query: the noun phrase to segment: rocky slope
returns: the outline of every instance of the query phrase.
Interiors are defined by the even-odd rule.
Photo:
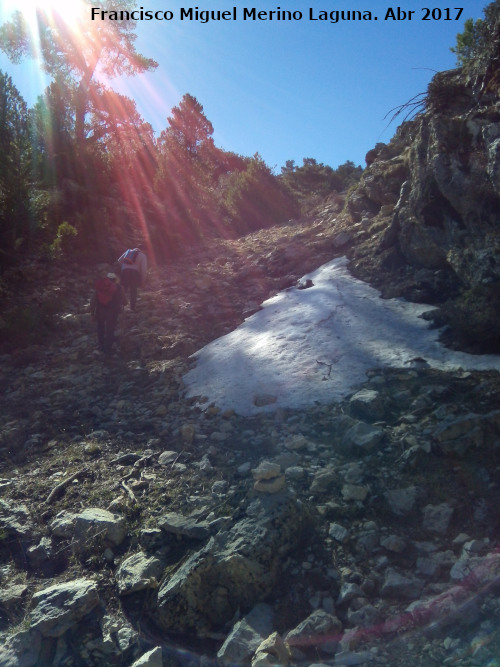
[[[88,311],[89,292],[95,272],[111,267],[66,268],[38,265],[24,268],[25,276],[34,271],[43,287],[35,294],[29,289],[19,297],[25,305],[42,304],[61,293],[65,303],[50,337],[2,355],[2,455],[0,513],[2,665],[63,665],[220,663],[225,664],[348,664],[483,665],[498,652],[498,536],[500,414],[497,409],[498,373],[438,373],[416,360],[415,367],[388,371],[373,369],[364,385],[345,402],[303,411],[283,411],[251,419],[211,409],[201,413],[182,394],[182,375],[189,366],[188,354],[233,327],[261,301],[344,249],[338,204],[325,204],[312,219],[229,242],[218,242],[166,268],[154,270],[137,313],[124,312],[116,357],[105,362],[95,354],[95,332]]]
[[[116,355],[108,361],[99,357],[88,305],[93,278],[112,266],[59,266],[34,261],[5,279],[2,330],[10,333],[1,357],[2,408],[0,438],[0,665],[10,666],[234,664],[271,665],[488,665],[500,654],[499,621],[500,418],[498,373],[436,372],[420,358],[404,369],[374,369],[346,401],[300,411],[286,410],[247,419],[212,406],[202,412],[184,396],[182,382],[192,352],[231,329],[259,307],[260,302],[337,255],[348,254],[354,272],[379,287],[385,296],[397,295],[441,305],[440,324],[447,323],[448,341],[469,349],[496,349],[497,329],[491,329],[498,279],[498,101],[481,96],[456,71],[439,75],[429,89],[427,111],[399,129],[390,145],[376,147],[359,187],[350,194],[346,207],[337,196],[317,207],[307,219],[233,241],[216,241],[186,254],[171,266],[154,268],[136,313],[123,313]]]

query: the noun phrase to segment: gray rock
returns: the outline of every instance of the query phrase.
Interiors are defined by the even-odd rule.
[[[75,516],[74,521],[74,538],[79,542],[82,547],[88,546],[91,541],[96,539],[100,542],[108,543],[114,546],[120,545],[126,536],[127,532],[127,527],[125,519],[119,515],[113,513],[99,508],[88,508]]]
[[[316,472],[310,486],[310,490],[313,495],[317,495],[326,493],[339,483],[340,477],[337,471],[331,467],[326,467],[328,468],[321,469]]]
[[[424,509],[423,526],[425,530],[439,534],[445,534],[448,529],[449,524],[454,511],[452,506],[448,503],[443,503],[439,505],[427,505]]]
[[[335,522],[330,524],[329,530],[329,534],[332,538],[338,542],[343,543],[347,541],[349,537],[349,531],[343,526]]]
[[[272,610],[270,606],[263,603],[258,603],[244,618],[237,622],[219,650],[217,654],[218,659],[225,665],[243,664],[249,661],[264,639],[270,635],[272,631]]]
[[[13,584],[0,590],[0,623],[3,625],[7,621],[14,622],[20,619],[23,614],[25,598],[29,588],[24,584]]]
[[[422,580],[414,577],[410,578],[403,575],[394,570],[389,568],[386,572],[384,582],[380,592],[380,595],[385,598],[408,599],[415,599],[419,597],[422,591],[424,584]]]
[[[179,453],[175,451],[164,451],[159,455],[158,460],[159,464],[165,466],[172,464],[178,459]]]
[[[348,609],[348,613],[347,615],[349,623],[353,626],[367,628],[375,626],[380,620],[380,612],[372,605],[367,603],[359,608],[353,609]]]
[[[80,620],[96,607],[100,603],[97,587],[94,581],[83,578],[51,586],[38,592],[33,595],[34,608],[31,614],[31,629],[39,632],[45,637],[60,637],[70,628],[77,624]]]
[[[128,595],[142,590],[157,588],[159,579],[161,576],[163,568],[161,561],[154,557],[147,557],[144,553],[140,552],[128,557],[121,563],[115,575],[118,587],[119,595]]]
[[[159,527],[165,532],[193,539],[203,540],[209,537],[210,531],[208,524],[205,522],[199,522],[190,517],[184,517],[183,515],[176,513],[167,513],[158,520]]]
[[[378,391],[371,389],[362,389],[353,395],[349,401],[349,411],[351,416],[363,420],[370,422],[375,422],[383,419],[385,411],[382,397]]]
[[[363,502],[369,494],[369,488],[365,486],[350,484],[344,484],[341,490],[342,496],[344,500],[349,501],[359,501]]]
[[[406,549],[407,543],[405,539],[398,535],[390,535],[380,540],[381,547],[382,546],[389,551],[396,553],[402,553]]]
[[[303,507],[289,494],[258,495],[256,501],[247,508],[247,517],[234,524],[227,532],[220,532],[208,542],[206,546],[191,556],[163,583],[158,592],[158,602],[155,611],[157,622],[165,631],[191,633],[195,631],[199,634],[222,626],[233,618],[238,608],[251,606],[264,599],[271,591],[279,577],[283,559],[300,541],[306,517]]]
[[[306,619],[293,629],[287,633],[284,639],[287,644],[294,647],[312,648],[310,647],[321,648],[324,643],[338,642],[343,628],[342,622],[336,616],[329,614],[322,609],[318,609],[310,614]]]
[[[252,667],[273,667],[276,665],[287,665],[289,661],[289,654],[285,644],[278,632],[274,632],[259,645],[252,660]]]
[[[31,529],[31,521],[28,508],[23,503],[13,503],[6,500],[0,499],[0,530],[7,535],[18,537],[26,537]]]
[[[368,651],[364,651],[360,652],[341,652],[335,655],[334,666],[344,667],[358,665],[362,665],[369,664],[376,660],[376,656]]]
[[[342,448],[353,454],[363,454],[372,450],[383,441],[384,433],[382,429],[363,422],[357,422],[345,433],[341,444]]]
[[[12,635],[3,637],[0,643],[0,664],[3,667],[35,667],[39,664],[38,660],[41,647],[41,637],[40,633],[32,630],[19,632]]]
[[[137,659],[132,663],[131,667],[163,667],[162,651],[161,647],[155,647]]]
[[[51,531],[54,536],[69,539],[72,537],[74,528],[74,523],[76,515],[64,510],[57,514],[50,524]]]
[[[285,479],[288,481],[298,481],[304,479],[306,475],[306,471],[304,467],[300,466],[290,466],[285,469]]]
[[[353,599],[359,597],[363,598],[365,595],[359,586],[355,583],[346,583],[342,585],[336,604],[339,605],[345,604],[349,602]]]
[[[479,610],[473,594],[461,586],[454,586],[442,594],[425,600],[420,600],[413,603],[406,610],[411,616],[416,624],[425,626],[428,634],[438,633],[449,627],[467,627],[476,623],[479,617]]]
[[[414,485],[410,487],[390,490],[385,492],[384,496],[392,512],[400,517],[408,514],[412,511],[417,498],[417,489]]]

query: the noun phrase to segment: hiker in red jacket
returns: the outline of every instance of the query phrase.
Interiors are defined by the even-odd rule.
[[[99,348],[107,357],[111,356],[115,334],[115,330],[119,314],[127,302],[127,298],[123,289],[119,283],[117,276],[113,273],[109,273],[104,277],[96,280],[95,287],[95,292],[91,304],[91,313],[95,317],[97,324],[97,331]]]
[[[147,275],[147,258],[140,245],[139,247],[126,250],[117,261],[120,266],[120,278],[121,284],[125,291],[130,290],[130,307],[133,312],[136,306],[137,292],[138,287],[144,287]]]

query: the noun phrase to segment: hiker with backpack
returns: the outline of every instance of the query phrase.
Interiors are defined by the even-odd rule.
[[[91,303],[91,315],[96,318],[97,326],[98,344],[100,349],[107,357],[111,356],[113,343],[115,336],[115,330],[119,314],[127,302],[126,294],[118,281],[118,277],[113,273],[109,273],[104,277],[97,279],[95,283],[95,291]]]
[[[121,284],[125,292],[130,291],[130,307],[132,311],[135,311],[137,296],[137,291],[139,287],[144,287],[147,275],[147,258],[141,247],[129,249],[124,252],[117,261],[120,266],[120,278]]]

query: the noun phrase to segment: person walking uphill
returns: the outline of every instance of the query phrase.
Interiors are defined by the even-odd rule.
[[[91,314],[95,317],[97,324],[97,330],[99,349],[104,352],[106,357],[111,356],[115,334],[115,330],[119,314],[128,301],[115,273],[108,273],[105,277],[97,279],[95,283],[95,292],[91,304]]]
[[[133,312],[135,310],[137,297],[137,289],[145,285],[147,274],[147,257],[140,247],[139,248],[129,249],[124,252],[117,261],[120,266],[120,276],[121,284],[125,291],[130,291],[130,307]]]

